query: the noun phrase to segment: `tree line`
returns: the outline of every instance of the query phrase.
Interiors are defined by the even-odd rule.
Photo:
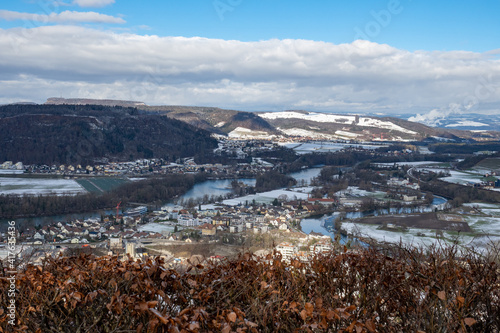
[[[256,179],[255,192],[263,192],[272,190],[296,185],[297,181],[292,177],[281,173],[277,171],[271,171],[264,173],[257,176]]]

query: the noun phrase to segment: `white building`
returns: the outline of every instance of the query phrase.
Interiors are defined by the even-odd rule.
[[[316,253],[329,252],[333,250],[333,245],[330,243],[332,242],[318,242],[310,246],[310,252],[312,253]]]
[[[182,214],[184,215],[179,215],[178,219],[178,223],[183,226],[187,227],[194,226],[198,226],[199,224],[199,222],[197,218],[193,218],[193,216],[191,215]]]
[[[129,242],[126,246],[126,253],[132,257],[133,258],[135,257],[136,253],[136,244],[134,243]]]
[[[111,249],[121,249],[122,247],[122,238],[110,238],[109,241],[109,245]]]
[[[282,255],[282,259],[284,260],[288,260],[292,258],[298,251],[298,247],[288,242],[281,242],[276,248],[277,251]]]

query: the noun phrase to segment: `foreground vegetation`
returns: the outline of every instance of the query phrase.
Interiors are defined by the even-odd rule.
[[[318,256],[308,263],[293,261],[288,265],[275,256],[259,259],[247,254],[236,259],[223,261],[217,264],[197,265],[184,270],[165,268],[162,259],[152,258],[142,261],[129,259],[122,261],[115,257],[95,257],[88,255],[50,259],[41,266],[29,266],[17,276],[16,313],[16,327],[9,326],[7,313],[0,309],[0,327],[2,331],[35,332],[242,332],[498,332],[500,328],[500,283],[499,266],[492,256],[487,258],[469,252],[459,254],[455,248],[411,249],[402,248],[379,250],[371,248],[353,252],[345,251]],[[6,309],[9,301],[5,292],[0,297],[1,309]],[[9,282],[5,277],[0,280],[0,290],[9,289]]]

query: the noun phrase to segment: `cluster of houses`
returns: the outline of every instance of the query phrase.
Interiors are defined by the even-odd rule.
[[[114,237],[121,237],[127,239],[156,238],[163,238],[163,235],[155,232],[136,231],[136,227],[142,218],[138,217],[124,217],[124,225],[117,225],[107,218],[102,221],[98,219],[75,220],[70,222],[61,222],[36,228],[29,226],[19,230],[19,234],[18,241],[35,245],[41,245],[47,243],[59,243],[86,244],[92,241],[97,241]]]
[[[24,170],[24,166],[22,162],[18,162],[14,164],[12,161],[7,161],[0,164],[0,169],[9,170]]]
[[[295,240],[282,242],[275,247],[275,250],[280,253],[283,261],[288,261],[295,259],[305,262],[309,261],[311,257],[319,253],[326,253],[330,252],[335,248],[330,237],[312,231],[309,235],[301,234]]]
[[[198,231],[199,236],[216,236],[218,232],[240,233],[250,231],[254,233],[266,233],[273,228],[283,231],[289,231],[298,223],[300,219],[309,214],[320,211],[325,207],[317,201],[311,201],[321,199],[310,199],[306,200],[284,202],[279,206],[266,205],[244,206],[223,206],[200,210],[193,209],[187,210],[181,207],[171,206],[166,206],[152,214],[151,221],[166,222],[172,226],[176,225],[183,229]],[[59,243],[86,244],[90,242],[116,238],[127,240],[135,240],[151,238],[175,240],[183,240],[180,233],[162,233],[150,231],[139,231],[138,226],[142,221],[144,217],[140,216],[123,216],[120,223],[111,218],[77,220],[36,227],[29,226],[21,228],[18,241],[28,244],[39,245],[47,243]],[[0,234],[0,241],[5,241],[6,235]]]
[[[155,174],[177,174],[197,172],[203,171],[217,176],[232,175],[237,174],[242,171],[249,172],[263,172],[273,166],[257,158],[252,159],[252,163],[249,163],[244,166],[240,165],[204,164],[196,164],[193,159],[181,159],[174,163],[170,163],[161,159],[154,158],[152,159],[140,159],[135,161],[123,162],[111,162],[92,165],[70,164],[66,165],[62,164],[58,165],[25,165],[21,162],[14,164],[11,160],[0,164],[0,169],[9,169],[24,170],[29,173],[44,174],[67,175],[65,176],[80,175],[109,176],[121,176]],[[257,150],[266,150],[275,149],[277,145],[268,141],[256,140],[248,140],[244,141],[232,140],[228,138],[221,138],[219,141],[219,146],[214,152],[220,154],[225,153],[240,159],[245,158]]]
[[[321,199],[308,199],[283,202],[280,206],[266,205],[230,206],[226,205],[199,210],[195,209],[186,210],[181,207],[169,206],[163,207],[161,211],[155,212],[156,216],[155,221],[165,221],[176,222],[179,226],[201,230],[201,234],[205,236],[213,236],[220,232],[240,233],[247,231],[251,231],[254,233],[265,233],[271,229],[278,229],[284,231],[288,230],[299,222],[300,219],[312,213],[321,211],[325,204],[331,204],[331,198],[324,201]]]
[[[479,187],[483,188],[488,189],[500,188],[500,180],[496,177],[500,175],[495,171],[490,171],[492,172],[485,173],[484,176],[485,180],[479,183],[472,183],[471,185],[475,187]]]
[[[185,159],[176,163],[172,163],[166,162],[160,159],[147,159],[128,162],[111,162],[106,164],[90,165],[27,165],[25,166],[20,162],[14,165],[4,164],[10,162],[6,162],[2,165],[6,165],[5,169],[9,169],[22,170],[29,173],[36,174],[49,174],[69,176],[112,176],[116,177],[123,176],[132,176],[158,174],[180,174],[201,172],[205,172],[214,176],[220,176],[237,175],[242,172],[249,173],[254,173],[263,172],[271,168],[272,164],[267,163],[258,158],[254,158],[251,163],[234,165],[212,164],[196,164],[193,159]]]

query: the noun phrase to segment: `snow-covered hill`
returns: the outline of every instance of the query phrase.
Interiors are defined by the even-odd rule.
[[[282,112],[271,112],[259,113],[260,117],[266,120],[281,132],[288,135],[315,138],[349,140],[355,139],[366,140],[392,140],[403,141],[419,139],[423,136],[416,131],[396,123],[388,118],[382,118],[354,115],[344,115],[314,112],[294,111],[284,111]]]
[[[265,119],[271,120],[282,119],[302,119],[316,122],[329,123],[348,125],[356,125],[366,127],[373,127],[397,131],[410,134],[418,134],[415,132],[397,125],[389,121],[384,121],[379,119],[368,117],[348,115],[339,115],[322,113],[310,112],[305,113],[292,111],[285,111],[283,112],[275,112],[261,113],[260,116]]]

